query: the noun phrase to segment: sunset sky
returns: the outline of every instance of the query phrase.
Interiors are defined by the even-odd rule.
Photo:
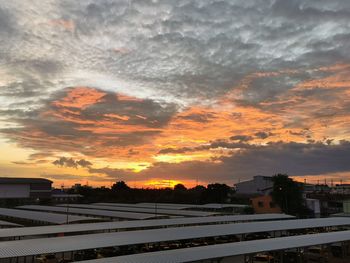
[[[180,182],[190,186],[215,182],[232,184],[252,178],[256,174],[268,175],[286,173],[298,179],[314,183],[320,180],[350,182],[350,0],[228,0],[224,1],[204,0],[125,1],[97,0],[64,1],[52,0],[0,0],[0,176],[41,177],[52,179],[57,187],[77,183],[110,186],[113,182],[123,180],[131,186],[157,187],[170,186]]]

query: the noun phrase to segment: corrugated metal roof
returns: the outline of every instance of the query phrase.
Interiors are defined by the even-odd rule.
[[[63,233],[70,233],[88,231],[95,231],[113,229],[124,229],[126,228],[131,229],[133,228],[171,226],[178,225],[201,224],[222,223],[226,223],[239,221],[243,221],[287,219],[295,218],[292,216],[281,214],[257,214],[255,215],[239,215],[221,216],[201,217],[187,218],[165,219],[136,220],[128,221],[109,222],[97,223],[75,224],[70,225],[50,226],[32,227],[5,229],[0,229],[0,238],[34,235],[39,235]]]
[[[158,203],[164,205],[171,207],[170,206],[177,208],[175,207],[184,207],[188,208],[193,206],[193,204],[188,204],[172,203]],[[142,202],[141,203],[137,203],[137,205],[151,205],[151,206],[155,204],[156,203]]]
[[[230,208],[243,208],[248,207],[248,205],[236,204],[227,204],[211,203],[210,203],[202,205],[194,206],[191,208],[206,208],[213,209]]]
[[[317,234],[286,237],[258,240],[240,242],[215,245],[190,248],[153,252],[123,256],[99,259],[95,260],[81,261],[81,263],[161,263],[181,263],[212,259],[235,256],[247,254],[253,254],[266,251],[270,251],[312,246],[316,245],[327,244],[350,240],[350,231],[340,231],[338,232],[334,232]]]
[[[193,208],[197,209],[204,208],[214,209],[229,208],[243,208],[248,206],[249,205],[235,204],[228,204],[210,203],[202,205],[198,204],[184,204],[152,203],[140,203],[136,204],[116,203],[94,203],[94,205],[114,206],[121,207],[130,207],[149,208],[154,209],[157,205],[157,208],[162,209],[169,209],[174,210],[189,209]]]
[[[107,233],[72,236],[48,238],[43,238],[27,240],[0,242],[0,258],[15,257],[21,256],[61,252],[115,246],[138,244],[167,241],[227,235],[267,231],[272,231],[301,228],[342,225],[350,225],[350,219],[346,218],[324,218],[320,219],[305,219],[299,220],[277,221],[259,222],[232,224],[197,226],[180,227],[157,229]],[[350,238],[350,231],[348,231],[348,238]]]
[[[172,205],[169,205],[165,203],[154,203],[150,204],[146,203],[147,204],[140,203],[136,204],[118,203],[94,203],[94,205],[102,205],[116,207],[114,206],[121,207],[132,207],[145,208],[149,208],[154,209],[157,204],[157,208],[167,209],[178,210],[189,208],[188,206],[184,205],[180,205],[176,206]]]
[[[163,217],[165,216],[159,215],[155,215],[142,213],[122,212],[105,210],[93,209],[88,209],[69,207],[68,209],[68,213],[73,214],[90,215],[95,216],[99,216],[113,218],[137,219],[147,219],[152,218]],[[67,211],[67,207],[51,206],[29,205],[25,205],[23,206],[19,206],[16,208],[35,210],[46,211],[50,211],[66,213]]]
[[[0,216],[4,216],[9,217],[18,218],[36,221],[55,224],[65,224],[67,221],[67,216],[62,214],[40,212],[23,210],[15,209],[0,208]],[[68,219],[68,223],[69,222],[90,221],[95,219],[99,221],[99,218],[94,218],[81,216],[77,216],[69,215]]]
[[[112,206],[97,205],[79,204],[70,204],[69,206],[73,207],[84,208],[98,209],[105,210],[121,211],[132,212],[140,213],[159,214],[168,215],[189,216],[208,216],[217,214],[219,213],[208,212],[196,211],[182,210],[164,209],[156,207],[154,208],[140,208],[136,207]],[[64,206],[67,204],[63,204],[59,206]]]
[[[0,226],[5,226],[18,227],[22,226],[22,225],[14,223],[1,220],[0,221]]]

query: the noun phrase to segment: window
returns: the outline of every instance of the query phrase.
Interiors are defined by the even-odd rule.
[[[270,208],[275,208],[276,206],[277,205],[273,202],[270,202],[269,206],[270,204]]]
[[[260,207],[264,207],[264,203],[262,201],[258,201],[258,206]]]

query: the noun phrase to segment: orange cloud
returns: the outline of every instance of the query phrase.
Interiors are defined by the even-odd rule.
[[[105,95],[107,95],[103,92],[99,91],[98,90],[86,87],[75,87],[77,88],[72,88],[67,92],[66,96],[61,99],[57,101],[52,102],[52,104],[58,107],[64,107],[79,108],[83,109],[92,104],[94,104],[98,102]]]
[[[63,152],[96,158],[101,158],[111,163],[122,162],[115,166],[123,169],[130,161],[149,164],[166,163],[180,164],[193,161],[213,164],[220,163],[223,157],[229,157],[249,150],[249,145],[262,147],[272,143],[287,143],[291,142],[306,143],[314,141],[329,143],[349,138],[347,132],[350,128],[350,118],[348,112],[350,78],[349,65],[336,65],[311,70],[322,73],[319,78],[301,81],[287,90],[278,94],[274,97],[251,103],[244,103],[244,93],[251,89],[252,82],[268,77],[273,78],[283,75],[294,75],[300,73],[295,70],[285,70],[274,72],[264,72],[252,73],[242,80],[241,84],[223,96],[216,98],[211,105],[193,105],[180,111],[171,105],[161,105],[154,101],[108,92],[86,87],[71,88],[53,97],[50,103],[37,112],[36,119],[25,119],[20,123],[24,128],[9,131],[8,136],[17,142],[20,146],[37,150],[39,152]],[[180,166],[173,165],[174,176],[180,175],[175,171]],[[161,165],[151,171],[158,173]],[[149,178],[150,174],[143,172],[142,176]],[[192,174],[187,174],[182,180],[189,178]],[[148,166],[137,170],[149,170]],[[241,143],[238,138],[247,138]],[[137,178],[146,182],[148,179]]]

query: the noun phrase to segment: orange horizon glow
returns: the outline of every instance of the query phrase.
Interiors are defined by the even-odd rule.
[[[194,104],[173,113],[168,120],[161,125],[156,112],[147,113],[142,111],[144,103],[149,107],[149,101],[120,93],[113,93],[87,87],[70,87],[57,99],[52,101],[38,113],[41,118],[49,123],[58,122],[73,127],[71,133],[89,134],[86,136],[74,136],[69,134],[56,137],[32,123],[24,123],[25,129],[16,134],[7,135],[17,142],[17,148],[33,149],[37,157],[28,157],[27,167],[31,166],[59,172],[57,167],[53,167],[52,163],[59,155],[77,159],[86,159],[98,164],[93,167],[99,169],[106,167],[123,171],[135,178],[142,173],[158,163],[178,164],[198,161],[216,163],[222,157],[233,155],[241,151],[239,147],[232,149],[222,147],[210,148],[212,142],[243,143],[238,140],[234,141],[228,138],[244,134],[249,140],[248,145],[262,146],[275,142],[292,142],[307,143],[310,138],[315,141],[323,142],[330,137],[336,143],[344,139],[343,133],[336,128],[350,122],[350,116],[339,114],[335,116],[323,116],[318,119],[312,117],[328,107],[319,96],[304,97],[303,93],[313,89],[332,90],[332,96],[337,99],[332,105],[335,111],[346,107],[346,103],[350,98],[350,93],[347,88],[350,84],[350,64],[337,64],[313,70],[327,72],[329,76],[300,82],[285,93],[278,96],[278,101],[262,101],[258,107],[240,103],[243,95],[250,86],[253,80],[299,73],[294,70],[284,70],[273,72],[256,72],[245,77],[237,87],[233,88],[224,95],[216,98],[210,105]],[[172,176],[172,180],[162,179],[139,178],[127,180],[138,187],[172,187],[179,182],[189,187],[196,186],[195,179],[181,180]],[[88,180],[89,169],[77,171],[61,168],[62,173],[74,174]],[[95,176],[100,176],[103,181],[92,180],[89,182],[97,186],[112,184],[103,178],[104,174],[96,172]],[[55,180],[55,185],[72,185],[75,180]],[[258,132],[269,133],[268,139],[257,137]],[[264,109],[276,106],[281,110],[276,111]],[[295,176],[296,180],[302,180],[307,176]],[[95,107],[98,111],[91,113],[87,110]],[[105,112],[98,110],[112,107],[110,111]],[[20,161],[15,158],[13,162],[23,163],[23,157]],[[237,182],[237,178],[232,177],[229,182]],[[155,102],[152,107],[162,109]],[[123,140],[130,140],[127,144],[123,145]],[[171,149],[166,153],[160,153],[165,149]],[[51,155],[45,156],[45,151],[49,151]],[[309,180],[314,180],[316,176],[311,176]],[[118,106],[119,112],[113,109]],[[317,175],[322,178],[328,175]],[[210,183],[207,179],[202,182]],[[158,174],[151,174],[156,178]]]

